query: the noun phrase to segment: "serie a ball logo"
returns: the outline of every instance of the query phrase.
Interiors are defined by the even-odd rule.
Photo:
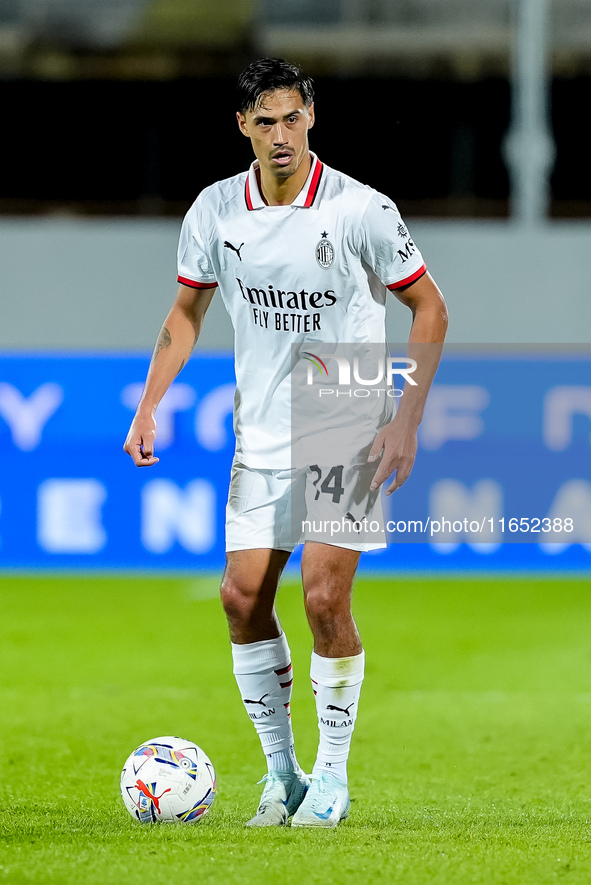
[[[316,249],[316,258],[319,265],[323,268],[328,268],[333,264],[335,255],[333,246],[327,238],[323,237],[318,243]]]
[[[216,795],[216,777],[211,761],[201,748],[192,742],[171,736],[156,738],[141,745],[129,756],[123,768],[120,785],[123,802],[132,816],[141,823],[197,823],[209,810]]]

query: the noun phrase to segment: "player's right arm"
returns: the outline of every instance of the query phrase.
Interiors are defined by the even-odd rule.
[[[164,322],[155,345],[144,389],[123,448],[132,458],[137,467],[152,466],[160,460],[154,454],[154,442],[156,434],[155,412],[162,398],[189,358],[201,331],[204,317],[215,292],[215,288],[193,288],[181,284],[174,303]]]

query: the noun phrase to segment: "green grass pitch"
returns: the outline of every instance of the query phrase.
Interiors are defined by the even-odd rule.
[[[471,883],[516,885],[591,882],[591,580],[580,578],[357,578],[354,608],[366,647],[367,669],[350,764],[352,816],[335,831],[245,830],[242,824],[256,809],[265,764],[233,680],[225,622],[212,577],[5,577],[0,580],[0,882],[134,885],[138,883],[319,883]],[[138,743],[161,734],[178,734],[202,745],[217,767],[219,791],[211,813],[197,826],[142,826],[130,818],[119,797],[118,777],[125,758]],[[298,755],[305,768],[311,768],[316,748],[315,709],[308,676],[310,643],[298,582],[290,576],[282,586],[277,604],[292,648],[295,676],[292,710]]]

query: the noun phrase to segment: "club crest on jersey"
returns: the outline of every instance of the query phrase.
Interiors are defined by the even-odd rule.
[[[316,247],[316,259],[318,264],[323,268],[328,268],[333,264],[335,255],[334,248],[330,241],[327,238],[327,233],[322,233],[322,237]]]

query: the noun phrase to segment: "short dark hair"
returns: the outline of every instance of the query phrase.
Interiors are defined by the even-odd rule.
[[[263,96],[277,89],[284,89],[298,91],[305,105],[309,107],[314,99],[314,89],[312,79],[304,74],[302,70],[297,66],[279,58],[261,58],[249,65],[239,76],[237,86],[238,109],[242,114],[246,111],[255,109]]]

